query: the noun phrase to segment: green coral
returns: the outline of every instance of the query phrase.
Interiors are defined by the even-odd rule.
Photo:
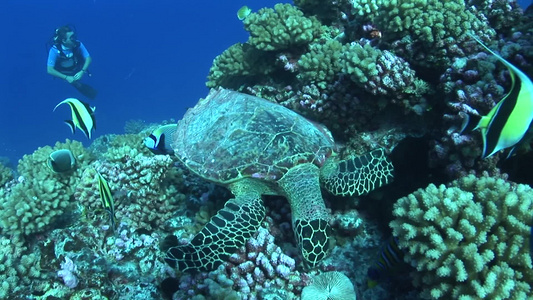
[[[118,222],[133,224],[138,228],[153,230],[157,228],[164,228],[175,212],[179,203],[183,203],[186,196],[180,192],[183,187],[184,177],[182,169],[174,167],[174,161],[170,155],[156,155],[140,152],[134,148],[125,145],[115,149],[110,147],[110,153],[104,153],[104,156],[110,158],[104,161],[99,161],[94,163],[92,168],[86,170],[82,175],[75,191],[75,198],[84,208],[90,220],[94,219],[109,225],[109,215],[101,213],[102,206],[96,174],[96,170],[106,179],[113,194],[115,205],[115,211]],[[119,148],[127,149],[127,154],[119,154]],[[115,154],[123,156],[111,158]],[[115,137],[120,140],[120,136]]]
[[[466,5],[464,0],[441,1],[437,0],[418,0],[410,1],[404,0],[382,1],[368,1],[354,1],[354,12],[365,17],[365,19],[374,24],[383,34],[383,39],[387,41],[399,41],[415,52],[409,54],[409,61],[431,67],[448,65],[451,57],[463,55],[458,44],[466,39],[466,34],[470,32],[479,36],[491,36],[495,34],[482,15]]]
[[[0,187],[3,186],[9,181],[13,179],[13,170],[10,168],[0,163]]]
[[[211,88],[220,86],[237,89],[243,83],[245,79],[260,75],[266,75],[272,72],[274,68],[274,56],[270,54],[256,49],[247,44],[238,43],[231,46],[218,56],[215,59],[209,72],[207,86]]]
[[[396,218],[390,224],[401,248],[405,250],[405,261],[416,267],[417,271],[413,275],[415,285],[423,287],[423,297],[434,299],[526,299],[531,292],[533,280],[533,266],[529,251],[530,228],[532,224],[533,206],[533,190],[527,185],[511,183],[499,178],[469,175],[453,182],[448,186],[431,184],[425,190],[421,189],[397,201],[393,213]]]
[[[20,290],[24,290],[26,287],[34,285],[37,280],[45,278],[49,272],[43,272],[40,265],[41,254],[37,251],[30,251],[25,247],[20,247],[14,244],[12,239],[4,236],[0,236],[0,299],[15,299],[13,296],[18,294]]]
[[[414,70],[411,69],[410,65],[401,58],[386,50],[383,51],[373,47],[367,43],[362,46],[357,43],[351,43],[343,46],[340,63],[341,67],[344,74],[348,75],[352,82],[374,95],[386,95],[401,98],[406,94],[413,95],[419,97],[428,92],[428,85],[424,82],[416,77]]]
[[[341,66],[340,61],[343,49],[342,44],[336,40],[329,40],[324,43],[314,43],[309,46],[309,51],[301,56],[298,62],[299,70],[300,72],[297,77],[300,80],[305,84],[317,84],[321,89],[326,89],[327,84],[336,80],[336,78],[341,71]]]
[[[147,147],[143,145],[143,139],[150,134],[148,133],[139,133],[135,134],[125,134],[119,135],[111,134],[99,137],[91,144],[90,148],[94,153],[98,155],[98,159],[105,160],[111,162],[119,162],[129,157],[133,157],[139,154],[151,155],[151,153]]]
[[[250,34],[248,43],[257,49],[266,51],[283,50],[298,46],[304,46],[310,43],[321,34],[321,23],[314,17],[307,17],[297,8],[289,4],[279,4],[274,5],[274,9],[268,8],[262,8],[256,13],[250,14],[244,21],[244,27]]]
[[[80,142],[68,140],[64,143],[57,142],[54,147],[47,146],[37,149],[32,155],[25,155],[19,163],[18,168],[20,179],[16,185],[8,189],[0,189],[0,225],[6,233],[13,235],[17,243],[23,242],[23,237],[29,235],[47,230],[62,215],[74,204],[72,196],[81,174],[86,166],[91,162],[93,158],[90,152],[86,150]],[[69,149],[76,159],[76,167],[73,171],[66,174],[58,174],[51,171],[46,165],[50,153],[60,149]]]
[[[368,82],[370,77],[374,77],[379,75],[376,64],[378,58],[381,54],[381,50],[374,48],[369,44],[362,46],[357,43],[352,43],[344,46],[342,58],[342,72],[350,76],[350,79],[355,83],[361,86]]]

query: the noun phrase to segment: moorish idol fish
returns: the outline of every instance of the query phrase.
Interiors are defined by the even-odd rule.
[[[149,148],[150,151],[155,154],[168,154],[172,155],[174,152],[170,145],[171,139],[172,134],[177,130],[177,124],[170,124],[168,125],[160,126],[152,132],[149,136],[144,139],[144,145]]]
[[[368,269],[367,274],[367,284],[369,288],[373,288],[377,285],[379,280],[383,279],[387,273],[391,273],[397,270],[399,265],[403,264],[403,252],[398,246],[398,241],[396,237],[390,237],[387,241],[382,247],[378,257],[374,264]]]
[[[463,123],[461,133],[468,130],[480,129],[483,139],[483,149],[482,158],[486,158],[503,149],[511,147],[508,157],[513,154],[517,146],[523,139],[530,126],[533,119],[533,84],[527,75],[483,44],[476,36],[470,36],[493,55],[508,68],[511,79],[511,89],[491,110],[486,116],[467,116]]]
[[[95,119],[94,115],[95,107],[91,107],[87,104],[75,98],[67,98],[55,106],[54,110],[62,104],[67,103],[71,107],[72,120],[65,120],[65,122],[71,129],[72,133],[74,133],[76,127],[83,131],[87,138],[91,139],[92,131],[96,128]]]
[[[247,6],[243,6],[237,11],[237,15],[238,19],[242,21],[243,20],[251,13],[251,9]]]
[[[112,229],[114,230],[116,229],[115,220],[116,219],[115,214],[115,206],[113,197],[110,189],[108,183],[99,172],[95,170],[97,174],[98,178],[99,191],[100,195],[100,196],[104,210],[108,212],[110,216]]]
[[[56,151],[55,151],[50,154],[47,160],[47,167],[55,173],[61,173],[73,170],[75,166],[76,161],[71,151],[67,149],[61,149]]]

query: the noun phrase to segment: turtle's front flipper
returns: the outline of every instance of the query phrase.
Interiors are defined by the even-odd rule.
[[[336,161],[333,159],[328,160],[321,170],[321,181],[324,187],[333,194],[341,196],[354,195],[360,195],[365,194],[390,182],[393,178],[393,166],[385,153],[384,149],[377,149],[358,157],[340,161]]]
[[[329,249],[329,238],[331,229],[329,223],[329,215],[322,198],[319,181],[319,172],[318,167],[310,163],[306,163],[291,168],[278,182],[280,186],[285,193],[291,206],[293,230],[297,239],[300,250],[305,261],[313,267],[326,257]]]
[[[216,269],[219,265],[227,260],[239,247],[243,246],[246,242],[258,229],[265,216],[266,211],[261,198],[261,194],[257,191],[244,188],[238,188],[237,194],[233,188],[231,189],[237,196],[233,199],[228,200],[223,209],[221,209],[197,235],[187,245],[171,247],[168,249],[165,261],[170,265],[177,268],[182,271],[192,270],[203,271],[208,271]]]

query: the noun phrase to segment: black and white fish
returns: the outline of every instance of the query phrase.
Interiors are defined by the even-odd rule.
[[[92,132],[96,127],[95,119],[94,115],[95,107],[91,107],[87,104],[75,98],[67,98],[55,106],[54,110],[55,112],[56,108],[62,104],[69,104],[71,110],[72,120],[65,120],[65,122],[71,129],[72,133],[74,133],[76,127],[83,131],[87,138],[91,139]]]
[[[508,157],[512,155],[528,131],[533,120],[533,84],[527,75],[499,55],[494,52],[485,45],[475,36],[470,36],[474,39],[508,68],[511,79],[511,89],[491,110],[486,116],[481,116],[467,115],[463,123],[461,132],[471,130],[480,129],[483,139],[483,149],[482,158],[486,158],[503,149],[511,148]]]
[[[157,154],[167,154],[172,155],[174,152],[170,145],[171,139],[172,134],[177,130],[177,124],[169,124],[165,125],[159,127],[152,132],[149,136],[144,139],[144,145],[149,148],[152,153]]]
[[[69,149],[61,149],[51,153],[48,158],[46,163],[49,169],[55,173],[62,173],[67,172],[73,170],[76,164],[76,161],[72,153]]]

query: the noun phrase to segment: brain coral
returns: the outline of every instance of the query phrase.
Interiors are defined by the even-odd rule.
[[[533,190],[527,185],[511,183],[499,178],[469,175],[453,182],[448,186],[431,184],[425,190],[421,189],[397,201],[393,213],[396,218],[390,224],[401,248],[405,250],[405,261],[416,267],[418,272],[413,273],[414,284],[422,287],[424,297],[431,299],[526,299],[531,292],[533,280],[533,266],[529,251],[530,228],[532,224],[533,208]]]

